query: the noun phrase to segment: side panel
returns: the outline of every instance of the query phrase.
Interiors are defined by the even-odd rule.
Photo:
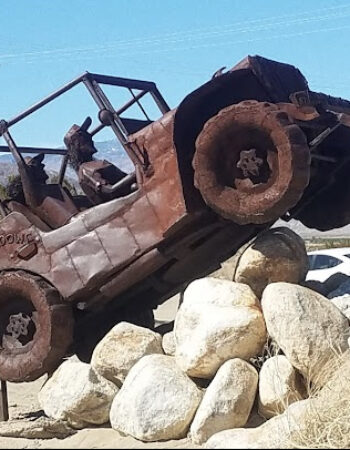
[[[177,156],[173,140],[173,134],[175,110],[171,110],[160,119],[146,127],[139,132],[129,136],[129,140],[134,150],[140,153],[146,150],[151,167],[146,172],[143,177],[143,186],[150,204],[158,218],[164,233],[185,216],[187,212],[182,186],[182,182],[179,171]]]
[[[115,200],[91,209],[76,217],[71,224],[75,230],[80,229],[80,234],[71,242],[67,241],[64,246],[81,281],[84,291],[90,290],[95,291],[101,287],[113,274],[121,270],[131,262],[158,244],[162,239],[162,230],[157,216],[149,203],[146,195],[141,191],[136,195],[131,196],[133,201],[126,199]],[[55,231],[61,237],[65,227]],[[76,292],[72,289],[68,296],[74,296]],[[52,253],[63,251],[60,247]]]
[[[39,233],[36,227],[32,226],[26,217],[17,212],[13,212],[4,219],[0,221],[0,270],[12,268],[17,268],[31,271],[32,263],[35,260],[35,266],[39,273],[48,274],[51,269],[51,261],[42,245]]]
[[[96,231],[97,235],[101,242],[113,266],[118,267],[119,265],[127,263],[136,256],[140,248],[136,241],[134,236],[128,227],[126,220],[122,217],[116,217],[112,221],[101,226]]]
[[[21,269],[41,275],[55,286],[64,297],[69,300],[76,299],[89,293],[97,292],[102,285],[125,266],[158,245],[163,238],[162,228],[158,217],[144,192],[140,191],[126,198],[112,201],[90,209],[76,216],[66,225],[55,230],[44,232],[31,225],[30,221],[21,213],[13,212],[0,221],[0,270],[13,269]]]

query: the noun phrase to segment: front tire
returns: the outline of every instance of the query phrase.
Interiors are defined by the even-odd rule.
[[[207,122],[196,140],[196,149],[193,161],[195,185],[199,190],[205,202],[218,214],[239,224],[263,224],[276,220],[298,202],[309,182],[310,151],[304,134],[301,129],[290,120],[287,114],[271,103],[251,101],[245,101],[225,108]]]

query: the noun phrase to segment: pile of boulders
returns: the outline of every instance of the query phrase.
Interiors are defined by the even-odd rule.
[[[350,309],[341,302],[332,302],[322,294],[303,286],[308,267],[306,250],[302,239],[288,229],[278,228],[261,234],[237,254],[234,267],[233,281],[211,277],[195,280],[185,289],[183,301],[177,313],[173,331],[162,336],[156,332],[124,322],[118,324],[96,345],[90,365],[71,358],[65,361],[44,385],[39,395],[40,404],[48,417],[65,421],[73,427],[78,428],[110,422],[113,429],[143,441],[156,441],[182,438],[189,435],[195,445],[206,443],[207,448],[250,448],[287,447],[291,431],[299,427],[311,401],[309,397],[310,386],[322,390],[329,380],[332,368],[336,367],[339,356],[348,350],[349,321],[344,313]],[[244,428],[255,409],[266,422],[257,428]]]

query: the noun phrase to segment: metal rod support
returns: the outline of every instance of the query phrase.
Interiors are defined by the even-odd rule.
[[[43,153],[48,154],[66,155],[66,150],[64,149],[41,148],[35,147],[17,147],[20,153],[37,154]],[[11,152],[11,149],[7,146],[0,146],[0,152],[7,152],[7,153]]]
[[[148,91],[141,91],[140,93],[136,95],[133,93],[134,98],[131,99],[115,112],[119,115],[120,115],[136,102],[137,100],[141,99],[144,95],[148,93]],[[130,91],[132,92],[131,89]]]
[[[165,114],[165,113],[170,111],[170,108],[160,93],[156,86],[154,86],[153,90],[150,91],[151,94],[154,100],[162,113]]]
[[[8,127],[9,127],[15,124],[32,113],[39,109],[53,100],[79,83],[86,77],[87,73],[86,71],[85,73],[78,77],[73,80],[40,101],[36,103],[21,113],[11,119],[7,123]]]
[[[14,157],[17,164],[26,167],[26,163],[22,155],[19,151],[9,131],[3,132],[3,136],[6,141],[11,152]]]
[[[63,158],[60,169],[58,177],[58,184],[62,185],[64,178],[66,169],[68,162],[68,154],[65,154],[65,156]]]
[[[7,386],[6,381],[1,380],[1,392],[0,411],[0,421],[8,421],[9,419],[9,414],[8,399]]]
[[[99,132],[106,127],[106,125],[101,123],[102,124],[97,125],[90,133],[91,136],[93,136]]]
[[[106,109],[106,106],[96,92],[94,87],[90,79],[88,78],[87,78],[83,80],[84,84],[90,93],[94,100],[100,110],[102,110]]]
[[[146,119],[146,120],[151,121],[150,117],[147,114],[140,101],[136,97],[133,91],[131,90],[133,89],[129,89],[129,90],[133,97],[135,102],[136,102],[144,115]]]
[[[155,87],[155,83],[153,82],[137,80],[138,79],[131,79],[119,77],[89,73],[87,78],[94,80],[99,83],[113,85],[122,87],[131,88],[142,90],[153,90]]]
[[[114,119],[114,121],[118,127],[120,131],[124,136],[124,142],[126,142],[127,131],[121,121],[113,106],[106,95],[102,89],[96,81],[92,81],[92,85],[96,94],[104,105],[105,109],[113,113]],[[112,129],[113,127],[111,123]]]

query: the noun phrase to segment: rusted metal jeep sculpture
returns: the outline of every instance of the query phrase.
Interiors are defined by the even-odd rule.
[[[0,380],[28,381],[54,369],[65,355],[75,351],[87,360],[94,345],[112,325],[122,319],[152,327],[153,321],[152,310],[196,277],[205,275],[216,269],[222,261],[234,254],[240,246],[281,217],[299,219],[308,226],[324,230],[349,224],[350,218],[348,211],[350,154],[347,147],[350,135],[350,102],[310,91],[304,77],[295,67],[256,56],[247,58],[226,73],[219,73],[185,98],[177,108],[170,110],[154,83],[87,73],[79,77],[11,120],[0,122],[0,133],[7,142],[0,151],[11,151],[17,162],[23,185],[25,204],[9,201],[1,204],[0,239]],[[77,127],[72,131],[88,133],[91,139],[106,127],[112,128],[135,166],[134,172],[111,188],[114,198],[94,206],[82,206],[81,197],[70,196],[62,186],[68,158],[67,150],[18,147],[9,131],[12,126],[79,83],[84,84],[98,106],[99,125],[90,131]],[[58,184],[40,185],[30,175],[22,153],[62,154],[62,163]],[[112,106],[101,86],[106,84],[128,89],[132,99],[117,110]],[[157,121],[150,120],[141,102],[144,95],[151,95],[163,116]],[[125,114],[132,105],[138,105],[145,116],[144,120],[126,118]],[[130,186],[128,194],[118,190]],[[65,142],[71,146],[72,133]]]

